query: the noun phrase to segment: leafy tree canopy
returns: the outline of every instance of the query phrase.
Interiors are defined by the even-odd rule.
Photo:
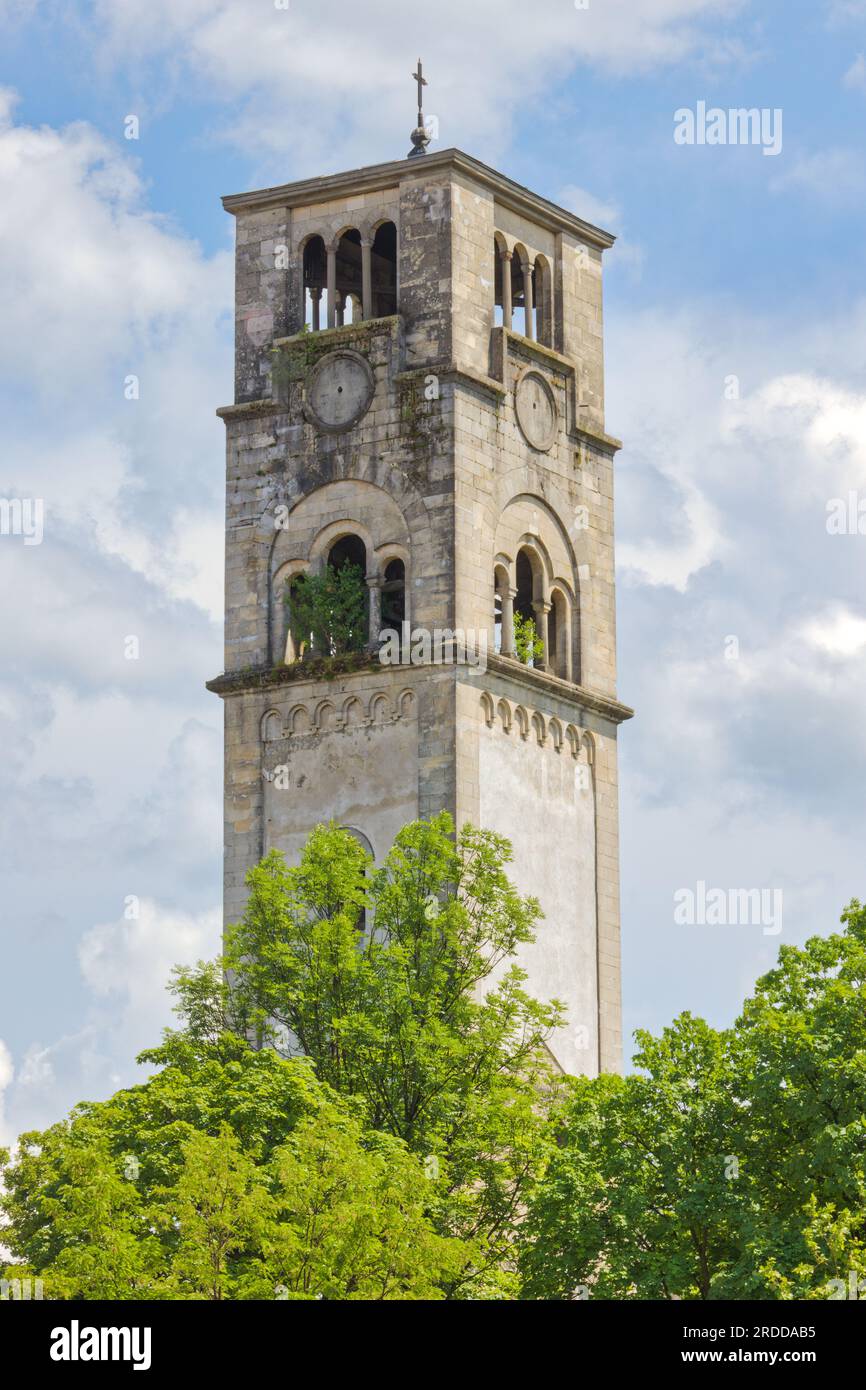
[[[773,1299],[842,1297],[866,1275],[866,912],[855,900],[843,915],[844,932],[781,948],[777,967],[759,980],[734,1028],[719,1033],[686,1012],[656,1039],[641,1031],[634,1075],[574,1081],[554,1157],[532,1200],[521,1236],[525,1297],[562,1298],[584,1295],[610,1298]]]
[[[42,1133],[23,1134],[14,1162],[5,1155],[4,1240],[20,1263],[8,1268],[9,1277],[36,1276],[43,1280],[45,1297],[62,1299],[442,1298],[442,1284],[457,1277],[469,1254],[461,1241],[438,1236],[427,1214],[435,1182],[400,1140],[368,1131],[360,1107],[336,1095],[303,1060],[282,1060],[270,1049],[257,1050],[228,1030],[211,1039],[198,1034],[203,1012],[214,1025],[224,992],[213,966],[203,966],[196,982],[197,1017],[187,1031],[170,1033],[162,1046],[141,1055],[162,1068],[145,1082],[100,1103],[79,1105],[69,1118]],[[205,1009],[204,980],[214,985]]]

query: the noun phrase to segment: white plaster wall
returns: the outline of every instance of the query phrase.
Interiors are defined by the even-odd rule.
[[[531,734],[525,741],[514,727],[508,735],[497,725],[490,729],[480,720],[479,776],[480,824],[511,839],[515,857],[508,873],[521,892],[539,898],[544,914],[534,944],[522,948],[517,960],[528,973],[527,991],[546,1001],[556,997],[565,1005],[566,1023],[549,1042],[559,1066],[569,1073],[598,1073],[598,1016],[595,883],[595,825],[592,780],[584,787],[586,765],[576,762],[565,749],[557,753],[550,743],[541,747]]]

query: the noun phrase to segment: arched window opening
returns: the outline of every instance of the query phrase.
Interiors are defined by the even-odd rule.
[[[377,228],[372,244],[371,257],[371,272],[372,294],[371,317],[382,317],[397,314],[397,232],[395,224],[389,221],[382,224]]]
[[[343,323],[347,325],[360,322],[363,317],[361,299],[357,294],[351,293],[346,296],[343,308]]]
[[[303,260],[303,278],[305,317],[305,323],[311,331],[319,331],[326,321],[327,261],[325,245],[322,237],[317,235],[310,238],[304,247]]]
[[[494,272],[494,325],[511,329],[513,316],[512,260],[504,238],[498,233],[494,239],[493,250]]]
[[[515,654],[524,664],[538,668],[544,669],[544,639],[535,605],[540,593],[533,562],[526,550],[522,549],[518,552],[515,570],[517,590],[513,604],[514,617],[513,621]]]
[[[330,609],[327,618],[331,653],[362,649],[368,641],[370,632],[377,624],[377,615],[371,611],[376,590],[366,585],[367,561],[366,546],[360,537],[351,533],[342,537],[331,546],[327,560],[327,569],[340,576],[339,583],[331,587]]]
[[[536,261],[533,275],[535,312],[535,337],[538,342],[550,347],[553,347],[553,323],[554,319],[553,304],[552,279],[550,266],[545,256],[539,256]]]
[[[493,614],[494,618],[494,650],[504,656],[511,657],[515,656],[514,633],[514,595],[508,569],[505,564],[497,564],[494,568],[493,582],[494,586]]]
[[[494,266],[494,326],[501,326],[504,320],[503,309],[503,287],[502,258],[500,248],[497,242],[494,242],[493,254]]]
[[[366,575],[366,548],[362,539],[356,535],[348,534],[336,542],[331,548],[328,555],[328,567],[338,571],[347,565],[353,565],[360,568],[362,575]]]
[[[350,229],[341,235],[336,252],[336,261],[335,288],[336,292],[335,325],[339,327],[352,322],[352,311],[348,307],[351,299],[361,302],[362,290],[362,252],[360,232],[356,229]]]
[[[532,340],[538,340],[537,326],[538,316],[537,304],[538,300],[538,278],[535,266],[527,262],[523,267],[524,297],[524,335]]]
[[[383,628],[392,628],[400,631],[406,615],[405,592],[405,565],[401,559],[397,558],[388,562],[385,568],[381,594],[381,620]]]
[[[527,301],[524,268],[528,261],[528,257],[524,247],[519,245],[514,248],[510,264],[511,270],[512,324],[513,330],[525,336],[529,336],[527,329]]]
[[[362,877],[362,881],[365,888],[369,870],[372,865],[373,855],[372,847],[366,836],[354,827],[344,826],[343,828],[361,847],[369,857],[370,862],[365,866]],[[359,941],[363,942],[368,936],[368,913],[366,907],[362,906],[359,911],[355,924],[359,937]]]
[[[545,255],[539,255],[534,263],[525,247],[519,243],[509,252],[503,233],[497,232],[494,237],[493,252],[493,321],[496,326],[502,325],[544,345],[553,346],[554,326],[554,310],[551,267]]]
[[[551,607],[548,616],[548,650],[550,664],[555,674],[566,680],[572,681],[572,651],[571,606],[565,594],[557,587],[551,591]]]
[[[531,562],[525,550],[521,550],[517,555],[516,570],[517,593],[514,604],[515,612],[525,619],[534,616],[534,611],[532,606],[533,598],[533,572]]]
[[[293,631],[292,614],[293,603],[298,586],[304,576],[297,574],[286,582],[284,598],[284,610],[285,638],[283,646],[283,664],[290,665],[302,659],[311,646],[312,634],[305,638],[301,637]]]

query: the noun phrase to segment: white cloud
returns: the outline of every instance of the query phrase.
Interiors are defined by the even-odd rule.
[[[866,0],[828,0],[828,7],[830,24],[842,26],[850,22],[857,22],[866,16]]]
[[[772,193],[802,193],[828,206],[846,206],[859,201],[866,186],[866,172],[861,154],[848,149],[829,149],[798,157],[789,169],[774,175],[768,184]]]
[[[615,203],[598,198],[587,190],[577,185],[571,184],[562,188],[556,198],[560,204],[585,220],[597,226],[610,231],[618,231],[621,221],[620,207]]]
[[[138,1051],[159,1043],[163,1028],[177,1023],[166,987],[172,965],[212,957],[219,949],[222,915],[218,907],[198,914],[175,911],[143,898],[138,920],[119,920],[94,926],[82,935],[77,952],[88,1001],[78,1029],[49,1043],[35,1042],[28,1047],[16,1076],[8,1049],[0,1041],[0,1141],[10,1142],[25,1129],[44,1127],[56,1121],[82,1099],[100,1099],[121,1087],[137,1083],[147,1074],[133,1061]],[[7,1101],[5,1124],[2,1107],[4,1093]]]
[[[294,0],[285,11],[256,0],[127,0],[100,0],[95,8],[109,62],[131,62],[146,70],[149,60],[170,54],[177,71],[176,83],[196,80],[236,106],[221,132],[276,172],[275,156],[297,160],[310,172],[405,155],[413,116],[413,93],[408,77],[417,52],[422,52],[430,83],[426,111],[439,117],[441,141],[493,159],[505,145],[513,114],[547,93],[552,82],[584,63],[618,75],[648,70],[717,49],[719,20],[726,24],[742,5],[728,0],[606,0],[579,11],[569,0],[539,0],[530,13],[516,0],[440,0],[433,17],[414,18],[401,0],[379,0],[374,19],[368,6],[336,0],[324,12],[304,0]]]
[[[31,1045],[24,1054],[18,1079],[18,1085],[22,1087],[29,1087],[42,1088],[53,1083],[56,1078],[50,1058],[50,1049],[36,1045]]]
[[[778,546],[798,527],[809,528],[812,545],[826,540],[826,501],[866,486],[866,391],[841,379],[856,360],[856,345],[863,328],[863,306],[855,304],[842,323],[812,325],[796,334],[738,311],[735,316],[706,306],[689,310],[650,311],[608,321],[608,424],[626,443],[618,462],[618,563],[624,576],[682,591],[713,563],[733,563],[755,536],[757,519],[766,519],[762,543]],[[775,369],[793,359],[804,364],[800,373]],[[828,368],[820,373],[806,367],[821,357]]]
[[[866,646],[866,617],[861,616],[844,607],[836,607],[830,611],[812,619],[804,625],[803,635],[811,645],[833,657],[850,658],[859,656]]]
[[[172,966],[214,956],[219,951],[222,917],[218,907],[197,915],[165,909],[145,897],[138,902],[138,919],[114,921],[93,927],[83,936],[77,952],[83,977],[93,996],[109,1005],[110,1030],[125,1044],[123,1054],[131,1058],[136,1051],[159,1040],[160,1030],[171,1018],[166,986]]]
[[[843,83],[846,87],[861,90],[866,90],[866,59],[861,52],[844,74]]]
[[[862,599],[866,539],[827,534],[827,499],[866,492],[866,393],[860,373],[865,305],[854,300],[844,312],[806,323],[749,314],[742,304],[707,303],[608,316],[608,427],[626,441],[617,461],[618,613],[619,693],[638,715],[620,734],[625,998],[633,1000],[625,1027],[658,1023],[684,1007],[729,1024],[733,1005],[760,969],[770,968],[777,943],[756,943],[747,932],[674,933],[672,893],[701,879],[722,886],[783,888],[785,942],[833,930],[841,908],[855,894],[863,898],[861,805],[866,765],[866,608]]]
[[[6,1089],[11,1083],[14,1077],[14,1069],[11,1054],[5,1043],[0,1038],[0,1092]]]
[[[626,267],[634,279],[639,278],[644,262],[644,253],[640,246],[633,243],[624,235],[621,210],[616,203],[599,199],[587,190],[577,185],[571,184],[561,189],[556,196],[556,201],[562,206],[589,222],[615,234],[617,238],[613,248],[605,254],[605,273],[620,265]]]
[[[189,598],[216,619],[220,616],[223,518],[221,453],[223,427],[212,414],[230,392],[231,254],[204,257],[196,244],[146,207],[141,179],[129,157],[86,124],[73,124],[61,131],[13,124],[11,93],[5,91],[0,129],[0,232],[5,250],[0,269],[0,371],[16,394],[14,421],[8,432],[3,486],[15,492],[45,498],[47,540],[66,529],[84,533],[107,555],[116,556],[172,598]],[[126,400],[123,384],[130,373],[139,378],[139,400]],[[61,411],[64,427],[59,439],[53,418]]]
[[[7,1145],[12,1136],[6,1133],[5,1112],[5,1093],[13,1082],[15,1073],[11,1054],[5,1042],[0,1038],[0,1145]]]
[[[45,498],[45,535],[42,545],[26,548],[7,539],[0,547],[0,643],[13,657],[0,676],[0,723],[6,751],[0,767],[0,854],[10,931],[2,999],[4,1034],[22,1060],[5,1092],[7,1133],[50,1123],[83,1097],[97,1097],[135,1079],[134,1052],[154,1041],[171,1014],[163,986],[173,961],[213,952],[218,943],[218,912],[198,910],[218,898],[221,838],[221,709],[202,683],[220,670],[223,542],[224,430],[213,409],[231,399],[232,254],[205,255],[194,241],[148,206],[145,187],[130,151],[80,122],[59,130],[15,124],[13,95],[5,90],[0,101],[0,312],[4,325],[0,348],[6,442],[0,492]],[[110,915],[133,893],[145,904],[139,922],[110,924]],[[140,639],[140,659],[125,660],[124,640],[131,633]],[[124,399],[124,377],[139,376],[140,400]],[[82,981],[74,985],[79,940]]]

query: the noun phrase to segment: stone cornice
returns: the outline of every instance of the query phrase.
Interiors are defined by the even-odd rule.
[[[206,689],[222,697],[243,694],[251,691],[268,690],[291,685],[340,681],[356,674],[366,674],[372,671],[381,672],[383,667],[376,653],[358,652],[339,658],[311,662],[302,661],[290,665],[246,667],[234,672],[226,672],[206,682]]]
[[[442,380],[456,381],[474,387],[478,387],[501,398],[508,394],[502,382],[458,363],[451,362],[446,364],[431,363],[404,369],[396,374],[395,381],[409,381],[415,378],[423,378],[433,375]]]
[[[575,423],[572,427],[572,434],[596,445],[604,451],[614,454],[623,447],[622,441],[617,438]]]
[[[634,710],[614,698],[597,691],[564,680],[550,673],[538,671],[518,661],[489,652],[486,659],[487,674],[494,673],[505,677],[538,693],[544,693],[592,712],[616,724],[622,723],[634,716]]]
[[[519,333],[513,329],[507,329],[502,325],[497,325],[493,331],[507,340],[514,343],[518,350],[532,357],[536,357],[543,365],[551,365],[567,374],[574,374],[576,370],[576,365],[574,360],[555,349]]]
[[[215,413],[218,417],[228,421],[238,419],[253,418],[259,415],[268,415],[281,412],[285,413],[285,406],[271,398],[238,403],[216,409]]]
[[[549,673],[537,671],[515,660],[487,653],[485,671],[477,671],[472,666],[459,663],[422,663],[383,667],[377,655],[364,652],[320,662],[304,662],[274,667],[258,666],[221,674],[206,683],[206,689],[223,697],[240,695],[253,691],[272,690],[287,686],[342,682],[354,676],[378,672],[414,674],[450,670],[464,679],[483,680],[491,673],[503,676],[532,692],[535,697],[546,694],[619,724],[633,717],[635,711],[617,700],[602,693],[571,683]]]
[[[567,232],[602,249],[610,248],[616,239],[613,235],[585,221],[456,148],[433,152],[411,161],[404,159],[245,193],[223,196],[223,207],[231,214],[275,208],[292,208],[352,195],[396,188],[402,183],[423,178],[425,173],[450,168],[491,189],[503,206],[519,214],[525,215],[552,231]]]

